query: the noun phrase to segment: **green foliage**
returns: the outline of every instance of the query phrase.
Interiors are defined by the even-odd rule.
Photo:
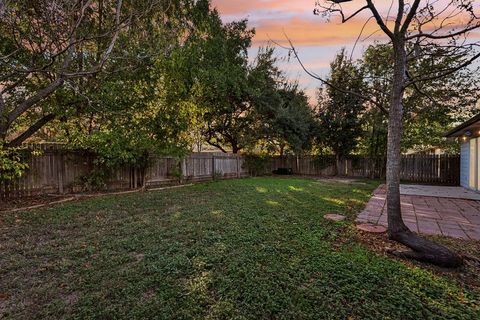
[[[277,153],[281,155],[287,152],[295,154],[299,154],[311,148],[311,142],[315,128],[315,124],[313,111],[308,102],[308,98],[304,92],[299,89],[297,84],[287,84],[279,88],[275,88],[277,99],[258,108],[259,117],[262,124],[261,134],[267,151],[271,153]]]
[[[136,22],[135,27],[119,40],[126,56],[111,68],[120,68],[114,72],[99,75],[91,81],[75,83],[75,92],[71,92],[73,96],[78,98],[78,92],[83,92],[77,108],[66,112],[61,116],[56,137],[68,143],[72,148],[89,150],[96,155],[95,165],[103,170],[124,166],[143,168],[147,167],[150,156],[157,154],[163,155],[182,156],[191,149],[192,139],[189,132],[195,124],[199,116],[198,108],[190,98],[190,93],[184,90],[191,78],[187,74],[194,70],[195,48],[189,46],[190,41],[202,42],[204,26],[212,19],[219,19],[218,14],[210,9],[208,1],[172,1],[166,11],[149,12],[144,21]]]
[[[322,319],[477,319],[480,309],[480,291],[457,282],[466,271],[446,272],[432,271],[419,264],[412,265],[371,251],[358,241],[358,234],[351,230],[351,222],[379,183],[350,184],[293,178],[249,178],[207,183],[167,190],[97,198],[37,211],[2,215],[2,250],[0,286],[6,298],[2,303],[2,316],[6,319],[85,318],[148,319],[153,315],[160,319]],[[325,220],[322,215],[333,212],[346,214],[349,220],[338,223]],[[22,244],[20,255],[18,243]]]
[[[319,102],[318,112],[319,126],[317,134],[317,147],[322,150],[329,149],[341,156],[351,153],[360,153],[379,158],[386,157],[388,120],[387,113],[389,108],[392,73],[391,64],[393,51],[390,45],[375,44],[368,47],[365,51],[362,58],[355,63],[347,59],[344,51],[340,52],[332,63],[330,81],[337,87],[357,92],[372,99],[387,112],[382,111],[378,106],[327,86],[324,90],[319,90],[318,98]],[[474,113],[476,103],[480,97],[478,73],[466,69],[433,81],[429,81],[407,88],[403,102],[404,107],[402,151],[427,151],[432,148],[441,148],[447,152],[458,152],[458,144],[447,140],[442,136],[446,131],[457,123],[465,120]],[[409,70],[415,70],[415,74],[432,74],[457,64],[456,58],[443,56],[440,48],[424,48],[422,58],[409,60]]]
[[[264,175],[270,173],[269,171],[271,160],[271,156],[263,154],[254,154],[250,153],[244,155],[244,162],[243,166],[247,169],[249,174],[252,176],[259,176]]]
[[[178,90],[166,90],[178,93],[177,98],[189,101],[197,107],[198,115],[195,119],[194,132],[201,132],[207,143],[225,152],[230,151],[236,153],[242,150],[252,150],[263,143],[267,149],[275,150],[280,145],[282,149],[287,147],[296,152],[309,145],[309,135],[311,124],[311,114],[306,97],[295,85],[286,85],[288,81],[279,69],[273,48],[261,48],[252,62],[249,61],[248,52],[255,31],[248,28],[246,20],[223,24],[218,16],[212,16],[204,36],[200,38],[195,33],[186,41],[186,45],[176,51],[171,66],[177,71],[173,80]]]
[[[71,148],[85,148],[98,154],[98,163],[107,167],[123,165],[143,166],[146,154],[184,154],[192,146],[189,132],[199,115],[198,108],[185,92],[183,80],[189,81],[194,78],[185,76],[194,69],[198,61],[194,48],[190,50],[189,42],[205,43],[205,35],[215,33],[210,27],[211,21],[221,22],[217,12],[211,9],[209,1],[174,0],[167,3],[160,1],[123,1],[123,11],[128,17],[129,26],[121,30],[110,57],[105,63],[101,72],[90,76],[68,77],[61,86],[16,120],[14,124],[9,124],[9,136],[15,136],[27,128],[39,118],[46,114],[53,114],[56,120],[48,125],[48,130],[37,132],[38,140],[52,140],[66,142]],[[108,42],[108,36],[95,37],[96,33],[105,33],[110,30],[116,1],[92,1],[81,24],[78,36],[86,35],[86,39],[90,36],[96,40],[85,40],[75,48],[79,53],[75,53],[70,73],[82,69],[87,70],[98,62]],[[25,78],[33,87],[20,87],[7,97],[5,112],[9,112],[26,96],[33,94],[51,81],[51,74],[61,73],[52,71]],[[20,18],[39,16],[29,20],[38,21],[40,28],[48,17],[42,7],[43,0],[37,4],[24,2],[17,4],[9,4],[8,8],[16,12]],[[48,55],[35,52],[25,52],[26,56],[17,62],[27,65],[32,61],[43,62],[31,58],[38,55],[49,62]],[[56,30],[62,32],[69,29],[58,30],[62,26],[48,25],[49,29],[34,39],[42,44],[48,43],[49,31]],[[77,15],[65,1],[59,1],[58,14]],[[2,56],[9,56],[8,40],[0,46]],[[48,68],[54,70],[64,57],[60,55]],[[10,30],[1,35],[11,40]],[[4,25],[2,20],[1,28],[6,28],[11,21]],[[12,68],[8,63],[1,67]],[[7,85],[17,80],[9,79]],[[29,32],[25,37],[34,36]],[[0,122],[0,133],[3,128]]]
[[[262,147],[274,151],[279,148],[298,153],[309,146],[311,121],[306,96],[294,86],[289,86],[285,75],[276,67],[277,59],[272,48],[261,48],[254,60],[248,57],[254,31],[245,20],[223,23],[218,11],[211,8],[210,1],[174,0],[167,3],[155,1],[123,2],[123,13],[128,16],[129,26],[122,29],[109,58],[105,62],[101,72],[86,76],[80,75],[66,78],[62,84],[12,123],[0,123],[1,138],[18,135],[44,117],[48,116],[47,128],[41,126],[34,139],[66,142],[71,148],[84,148],[98,155],[98,164],[107,168],[124,165],[142,166],[146,154],[165,153],[181,154],[200,147],[206,142],[224,151],[254,150],[261,140]],[[115,9],[115,1],[97,1],[90,3],[78,31],[78,36],[85,36],[76,47],[68,72],[92,69],[98,62],[109,43],[109,36],[95,37],[111,30]],[[23,50],[17,61],[27,67],[32,61],[47,65],[48,72],[42,72],[31,77],[9,79],[4,85],[14,84],[18,80],[25,81],[27,86],[20,86],[7,95],[6,113],[10,113],[25,98],[34,94],[51,82],[50,74],[57,74],[66,53],[62,51],[51,65],[47,54]],[[74,18],[62,20],[63,25],[50,25],[48,12],[43,9],[45,0],[41,0],[38,4],[31,2],[10,4],[8,13],[45,26],[45,34],[35,35],[33,29],[25,30],[25,36],[42,48],[44,43],[51,43],[50,38],[71,29],[67,25]],[[22,27],[7,19],[5,24],[0,24],[2,42],[0,53],[7,57],[16,45],[11,30]],[[58,14],[75,17],[76,13],[65,1],[59,1]],[[9,59],[2,67],[7,75],[14,64]],[[24,27],[33,28],[28,22]]]
[[[391,62],[393,58],[392,48],[387,45],[381,45],[377,44],[368,47],[365,51],[362,58],[359,63],[364,73],[367,84],[367,88],[366,93],[387,111],[389,107],[390,99],[389,94],[390,90],[392,74]],[[363,116],[363,135],[359,142],[358,149],[360,153],[365,154],[371,157],[380,158],[386,157],[387,143],[387,115],[377,106],[369,106]]]
[[[476,103],[480,97],[478,73],[471,69],[465,69],[436,80],[419,83],[417,87],[411,86],[406,89],[404,101],[404,134],[402,140],[402,151],[425,151],[429,149],[438,147],[450,152],[458,151],[458,144],[452,141],[447,141],[442,135],[450,128],[473,115]],[[382,45],[376,44],[368,47],[359,63],[366,76],[368,94],[388,110],[392,73],[391,67],[392,55],[392,49],[390,45]],[[387,144],[387,115],[383,113],[375,106],[371,106],[363,117],[364,121],[364,134],[359,147],[360,151],[367,153],[372,156],[384,156]],[[450,57],[443,54],[441,48],[424,47],[421,58],[409,60],[409,69],[420,75],[435,74],[440,70],[447,70],[452,66],[458,64],[457,57]]]
[[[171,1],[167,4],[155,0],[135,1],[122,1],[121,9],[117,10],[118,1],[104,0],[94,0],[86,2],[73,2],[66,0],[51,1],[47,0],[30,1],[22,0],[2,4],[2,17],[0,21],[0,68],[2,92],[0,114],[0,141],[5,142],[11,137],[21,136],[20,133],[36,133],[39,129],[37,140],[52,138],[51,133],[56,133],[58,126],[52,125],[50,130],[43,131],[43,126],[54,118],[65,120],[82,115],[88,117],[92,115],[90,103],[96,98],[94,93],[98,90],[102,91],[105,79],[136,70],[144,56],[151,54],[146,44],[153,39],[149,38],[152,30],[153,21],[167,21],[170,17],[167,8],[177,8],[180,2],[190,1]],[[123,27],[116,26],[117,12]],[[144,42],[144,46],[137,46],[139,40]],[[163,30],[166,23],[162,23]],[[69,43],[75,44],[67,47]]]
[[[250,82],[247,50],[251,44],[251,40],[254,34],[254,30],[248,28],[246,20],[229,23],[224,26],[219,18],[212,26],[212,32],[200,48],[201,56],[194,76],[195,80],[191,88],[193,101],[201,108],[205,125],[203,133],[207,143],[224,151],[229,149],[235,153],[242,149],[255,143],[256,138],[252,134],[256,124],[255,114],[251,104]]]
[[[28,168],[27,162],[30,152],[23,148],[13,148],[3,147],[0,143],[0,182],[12,180],[16,178],[21,177]]]
[[[364,100],[353,94],[339,91],[337,88],[362,94],[365,90],[365,84],[363,78],[363,71],[354,64],[347,56],[346,50],[341,50],[337,55],[331,65],[331,71],[328,80],[335,88],[328,86],[324,89],[320,89],[318,93],[318,103],[317,114],[318,122],[317,141],[320,145],[324,145],[332,149],[336,156],[340,158],[346,156],[357,148],[358,140],[362,134],[362,127],[361,116],[365,109]]]

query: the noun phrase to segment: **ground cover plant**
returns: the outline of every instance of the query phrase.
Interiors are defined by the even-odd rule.
[[[346,183],[312,179],[263,177],[220,181],[161,191],[102,197],[29,212],[4,214],[0,217],[0,319],[76,318],[129,319],[149,318],[168,319],[466,319],[477,319],[480,315],[480,291],[473,287],[465,287],[453,279],[417,265],[409,264],[377,254],[352,236],[352,220],[369,198],[378,182]],[[323,219],[325,213],[343,213],[349,218],[343,222],[334,222]]]

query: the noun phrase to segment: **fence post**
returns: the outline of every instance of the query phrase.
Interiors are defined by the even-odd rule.
[[[59,192],[60,194],[64,194],[64,172],[65,168],[64,161],[64,157],[63,150],[62,150],[58,158],[60,161],[58,168],[58,182]]]
[[[216,156],[212,155],[212,180],[215,180],[215,157]]]
[[[183,183],[183,181],[187,175],[186,165],[186,161],[185,157],[183,157],[180,165],[181,166],[180,171],[181,169],[181,180]]]
[[[240,157],[237,153],[236,158],[236,164],[237,174],[237,178],[240,178],[240,167],[239,163],[240,161]]]
[[[137,171],[136,167],[133,167],[133,189],[136,189],[137,187]]]

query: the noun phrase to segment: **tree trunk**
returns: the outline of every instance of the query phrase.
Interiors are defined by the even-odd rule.
[[[238,153],[240,149],[237,143],[233,142],[231,144],[232,148],[232,152],[233,154],[237,154]]]
[[[410,231],[404,223],[401,214],[400,183],[401,141],[403,130],[402,124],[403,110],[402,100],[404,92],[406,69],[406,57],[405,44],[403,40],[397,38],[393,41],[394,53],[394,72],[391,96],[391,103],[389,111],[386,179],[387,187],[387,204],[388,234],[390,239],[397,241],[412,249],[412,251],[390,252],[401,257],[405,257],[427,262],[445,267],[459,267],[462,263],[460,256],[445,247],[425,239]]]
[[[342,168],[343,169],[342,164],[343,157],[338,153],[336,153],[335,156],[335,176],[340,176],[344,174],[343,170],[339,170],[342,166]]]
[[[402,125],[403,109],[402,101],[404,92],[404,88],[406,69],[406,54],[403,41],[397,41],[394,45],[394,71],[391,96],[391,102],[389,112],[387,147],[387,166],[386,170],[387,192],[388,233],[391,238],[394,233],[404,232],[408,230],[403,221],[401,216],[400,193],[399,189],[400,181],[401,140],[403,129]]]

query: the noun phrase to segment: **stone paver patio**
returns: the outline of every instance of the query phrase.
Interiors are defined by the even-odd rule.
[[[449,198],[462,199],[475,200],[480,201],[480,193],[475,192],[461,187],[437,186],[425,185],[400,185],[400,193],[403,195],[430,196],[431,197]]]
[[[401,201],[402,215],[405,223],[412,231],[423,234],[432,235],[441,235],[465,239],[476,240],[480,240],[480,201],[463,199],[437,197],[433,196],[405,195],[401,194]],[[386,190],[384,184],[376,189],[373,196],[367,204],[366,208],[358,215],[356,222],[361,223],[367,222],[387,226],[386,205]]]

